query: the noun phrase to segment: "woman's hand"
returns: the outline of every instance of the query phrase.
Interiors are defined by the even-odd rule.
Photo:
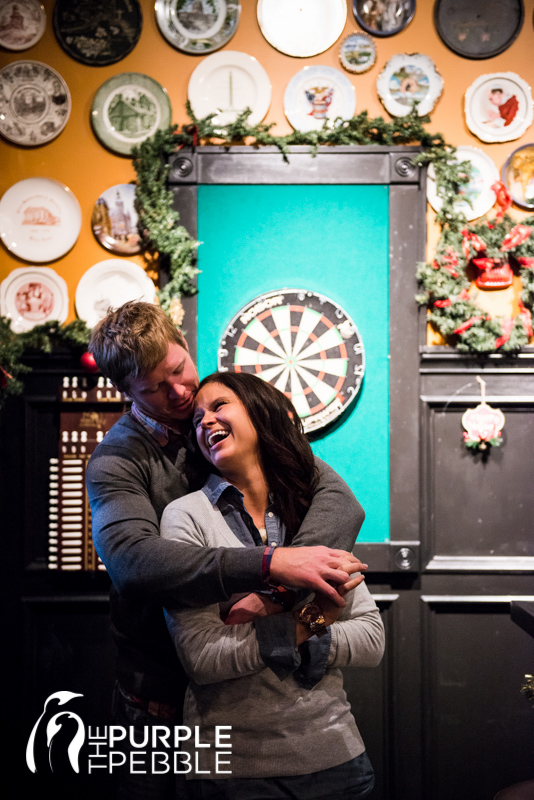
[[[225,620],[225,625],[231,625],[242,624],[254,621],[257,617],[270,615],[279,613],[284,610],[281,605],[271,602],[267,596],[253,593],[251,593],[234,604],[231,608]]]

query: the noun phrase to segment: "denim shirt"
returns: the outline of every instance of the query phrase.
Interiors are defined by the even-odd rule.
[[[320,638],[315,635],[297,647],[296,642],[296,629],[293,611],[255,618],[255,629],[261,656],[266,665],[282,680],[292,674],[299,684],[305,688],[310,689],[322,679],[326,671],[331,641],[331,632],[329,627],[326,634]],[[243,494],[233,485],[217,474],[211,473],[202,490],[212,505],[217,505],[226,523],[239,541],[247,548],[265,545],[257,528],[243,503]],[[268,546],[283,546],[285,539],[285,527],[274,510],[273,505],[268,505],[265,515],[265,525]],[[310,593],[306,590],[296,590],[296,603]]]

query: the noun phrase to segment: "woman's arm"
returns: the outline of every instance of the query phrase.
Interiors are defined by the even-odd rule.
[[[373,667],[378,665],[383,655],[385,643],[384,627],[377,607],[365,583],[361,584],[348,594],[346,606],[342,609],[338,619],[331,627],[332,638],[329,656],[327,663],[328,667]]]
[[[218,605],[212,605],[201,609],[192,609],[165,611],[167,626],[181,662],[190,679],[200,685],[215,683],[256,673],[267,667],[261,657],[253,623],[249,623],[237,626],[226,626],[220,618]]]

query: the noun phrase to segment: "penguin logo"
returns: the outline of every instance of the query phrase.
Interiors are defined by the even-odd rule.
[[[50,768],[53,772],[52,759],[52,748],[54,737],[62,728],[62,723],[58,721],[63,717],[74,720],[77,724],[77,730],[68,747],[67,751],[70,764],[74,772],[79,773],[79,754],[85,739],[85,725],[79,716],[71,711],[65,710],[58,713],[51,717],[46,727],[46,742],[49,752],[49,760]],[[35,742],[38,730],[43,719],[50,712],[49,703],[54,708],[65,704],[76,697],[83,697],[83,695],[67,691],[60,691],[50,695],[45,702],[43,710],[32,730],[26,748],[26,761],[28,768],[34,773],[38,772],[35,760]]]

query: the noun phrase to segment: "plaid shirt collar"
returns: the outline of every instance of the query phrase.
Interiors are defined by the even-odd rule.
[[[181,441],[185,444],[186,438],[181,432],[173,429],[155,420],[142,412],[134,402],[131,407],[131,411],[132,415],[149,433],[157,442],[161,447],[165,447],[171,439],[175,439],[175,437],[179,437]]]

